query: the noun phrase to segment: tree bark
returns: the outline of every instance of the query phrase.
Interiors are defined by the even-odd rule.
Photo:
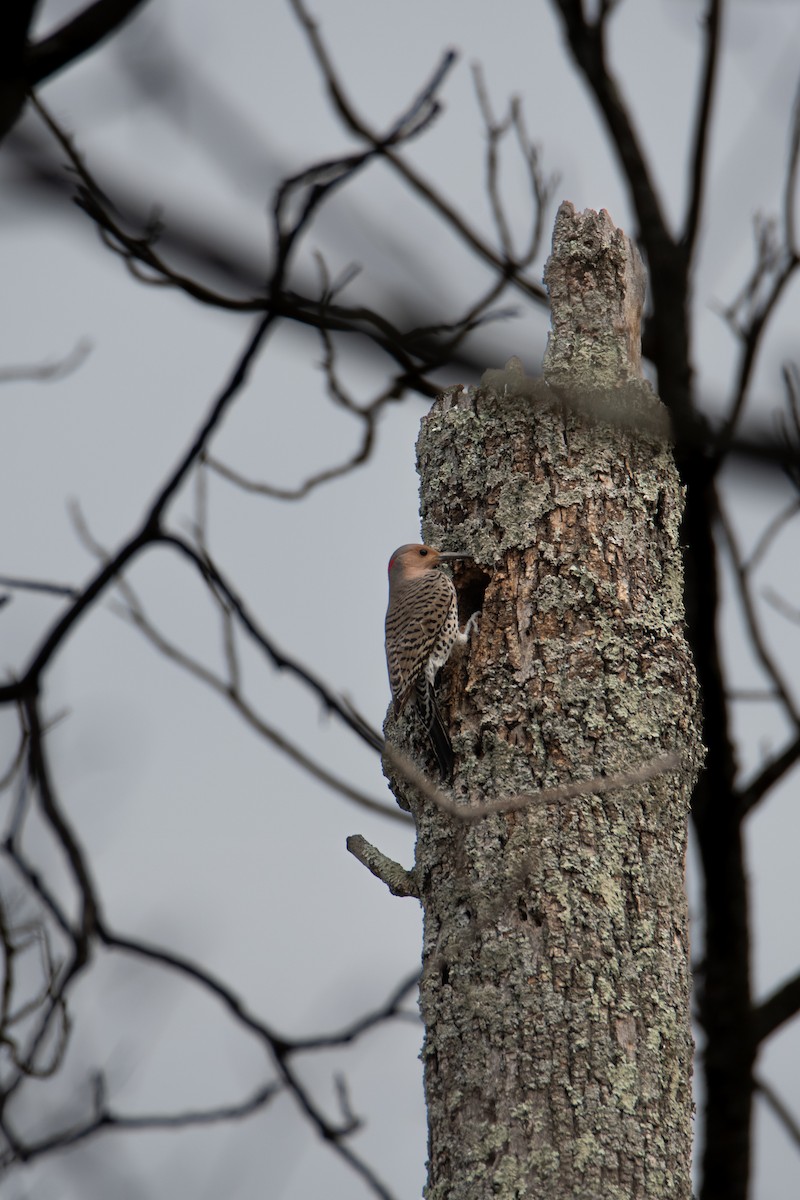
[[[684,868],[689,798],[701,755],[694,670],[684,636],[679,528],[683,503],[662,406],[640,375],[640,325],[645,278],[638,252],[603,212],[578,214],[566,203],[559,210],[545,279],[552,299],[552,328],[541,382],[526,378],[518,361],[486,374],[479,389],[449,388],[425,417],[418,444],[424,538],[438,548],[470,550],[478,567],[455,573],[460,596],[470,610],[483,590],[480,629],[446,667],[439,686],[457,757],[451,796],[465,807],[611,773],[629,773],[668,751],[681,756],[678,770],[609,793],[555,801],[462,822],[396,775],[394,789],[418,823],[415,879],[425,913],[421,1008],[426,1031],[423,1055],[429,1122],[428,1200],[689,1198],[692,1101],[688,944]],[[402,747],[399,731],[390,723],[386,734]]]

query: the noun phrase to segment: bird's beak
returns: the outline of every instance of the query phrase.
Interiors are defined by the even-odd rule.
[[[446,560],[472,559],[472,555],[467,552],[439,552],[439,560]]]

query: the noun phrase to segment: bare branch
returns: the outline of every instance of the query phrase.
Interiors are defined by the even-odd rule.
[[[756,1041],[761,1044],[784,1024],[800,1012],[800,975],[797,975],[782,985],[769,997],[754,1008],[754,1022]]]
[[[737,580],[739,598],[744,613],[751,645],[762,667],[781,702],[788,717],[796,728],[800,729],[800,713],[795,704],[794,699],[774,657],[767,648],[757,616],[752,596],[750,578],[753,559],[749,564],[744,562],[740,553],[732,527],[721,505],[718,510],[718,516],[728,549],[732,567]]]
[[[510,115],[498,123],[493,115],[482,69],[478,63],[472,65],[473,82],[486,132],[487,145],[486,154],[486,187],[501,248],[506,259],[510,261],[515,257],[512,237],[499,189],[499,147],[511,124]]]
[[[177,1113],[128,1115],[115,1112],[101,1102],[92,1118],[36,1141],[23,1143],[16,1140],[6,1152],[0,1156],[0,1167],[9,1166],[14,1160],[29,1161],[75,1145],[102,1132],[158,1130],[193,1127],[240,1120],[259,1112],[282,1091],[281,1085],[273,1082],[258,1089],[249,1097],[239,1103],[201,1110],[190,1109]]]
[[[382,751],[384,743],[382,736],[370,726],[366,719],[356,713],[351,703],[335,695],[330,688],[307,668],[278,649],[259,627],[242,600],[214,565],[208,556],[202,557],[183,538],[166,534],[160,539],[164,544],[173,546],[196,566],[205,580],[224,595],[238,615],[243,626],[253,640],[265,653],[276,668],[287,671],[302,681],[321,699],[328,710],[335,713],[360,737],[374,749]]]
[[[350,1043],[379,1024],[398,1018],[407,1018],[419,1024],[419,1014],[406,1011],[401,1006],[402,1002],[410,992],[418,986],[420,973],[418,968],[397,986],[385,1003],[378,1009],[357,1020],[337,1033],[296,1039],[292,1040],[292,1049],[297,1052],[336,1047]]]
[[[533,793],[520,793],[483,804],[473,803],[468,799],[455,800],[452,794],[433,784],[425,773],[409,758],[387,742],[384,755],[393,769],[444,812],[466,823],[473,823],[491,815],[519,811],[526,808],[560,802],[579,797],[605,794],[612,791],[638,785],[680,768],[680,757],[673,753],[653,759],[632,770],[575,782]]]
[[[28,736],[28,732],[23,723],[23,726],[20,732],[17,748],[9,763],[9,765],[5,772],[0,778],[0,793],[10,786],[16,777],[25,759]]]
[[[360,444],[352,455],[342,463],[321,470],[309,476],[295,488],[284,488],[250,479],[209,455],[204,460],[211,469],[244,491],[282,500],[296,501],[303,498],[322,484],[341,478],[367,462],[374,446],[377,422],[385,406],[401,396],[405,386],[397,379],[363,407],[358,406],[345,391],[337,375],[335,349],[328,329],[322,324],[319,330],[324,349],[323,367],[328,385],[328,394],[335,403],[361,420],[363,430]]]
[[[758,356],[770,321],[800,262],[800,250],[796,243],[794,212],[797,194],[798,160],[800,153],[800,85],[796,94],[790,131],[788,158],[784,181],[782,225],[782,242],[778,235],[776,222],[757,217],[755,222],[756,240],[756,260],[750,276],[739,295],[722,314],[740,340],[741,354],[730,412],[717,441],[716,453],[719,460],[729,451],[737,425],[745,407]]]
[[[800,513],[800,498],[799,498],[777,513],[765,527],[749,557],[742,567],[749,573],[753,573],[761,563],[775,539],[785,526]]]
[[[79,589],[71,585],[59,584],[47,581],[42,581],[9,576],[0,576],[0,587],[6,587],[14,590],[27,591],[51,595],[60,598],[77,599],[81,593]]]
[[[593,93],[609,130],[612,145],[620,160],[640,227],[640,235],[647,248],[651,266],[662,256],[654,251],[656,242],[672,242],[659,197],[651,176],[651,172],[629,113],[621,97],[620,90],[607,61],[605,49],[605,23],[610,11],[608,6],[603,7],[596,23],[590,22],[584,12],[582,0],[553,0],[555,8],[560,11],[567,39],[575,60]]]
[[[380,153],[404,180],[428,205],[442,216],[452,231],[484,261],[530,298],[542,304],[548,303],[543,287],[521,277],[481,239],[465,220],[439,193],[430,183],[393,150],[390,145],[368,126],[349,101],[320,34],[317,22],[311,17],[302,0],[289,0],[305,32],[336,109],[346,127]],[[432,95],[455,60],[455,53],[450,51],[443,57],[424,93]]]
[[[788,414],[779,421],[782,442],[796,461],[784,463],[784,470],[796,490],[800,492],[800,374],[795,363],[783,364],[782,370]]]
[[[214,996],[239,1024],[248,1029],[267,1045],[285,1085],[293,1095],[301,1110],[325,1142],[356,1171],[382,1200],[392,1200],[391,1194],[374,1173],[347,1145],[345,1139],[354,1131],[352,1125],[333,1125],[327,1120],[314,1103],[288,1062],[293,1046],[291,1042],[277,1035],[247,1009],[236,993],[215,976],[184,957],[151,944],[115,934],[103,924],[97,932],[104,945],[164,967],[198,984]]]
[[[755,1076],[753,1082],[756,1089],[763,1097],[783,1126],[792,1141],[800,1148],[800,1123],[771,1086],[761,1076]]]
[[[76,202],[96,224],[104,245],[121,257],[136,279],[148,284],[174,286],[201,303],[233,311],[270,313],[314,328],[364,336],[401,367],[396,383],[430,397],[436,395],[436,387],[425,379],[421,370],[443,365],[447,358],[450,346],[430,347],[427,355],[422,341],[436,337],[440,326],[403,333],[382,315],[362,306],[350,307],[312,300],[289,289],[285,284],[288,260],[292,247],[320,204],[334,188],[347,181],[382,150],[374,147],[360,155],[315,164],[280,185],[274,207],[275,264],[271,279],[260,294],[244,298],[228,297],[169,267],[156,251],[155,244],[162,231],[161,222],[151,217],[142,236],[133,236],[125,231],[112,206],[70,139],[37,97],[31,101],[67,156],[81,183]],[[407,128],[407,113],[402,115],[386,138],[389,143],[419,131],[413,125]],[[307,187],[294,225],[287,224],[289,202],[300,185]],[[137,265],[141,264],[153,274],[142,274]]]
[[[472,68],[474,86],[486,132],[487,145],[486,158],[486,187],[501,248],[507,262],[513,264],[518,271],[528,267],[539,252],[544,231],[544,216],[552,194],[553,182],[548,183],[539,166],[538,151],[527,136],[521,102],[518,97],[512,97],[507,116],[499,123],[494,117],[481,65],[475,63]],[[515,133],[519,150],[528,171],[533,205],[532,227],[527,247],[521,256],[516,255],[500,189],[499,153],[502,142],[511,129]],[[508,280],[501,278],[497,281],[506,287]]]
[[[93,48],[100,42],[113,33],[140,8],[145,0],[95,0],[53,33],[29,48],[26,58],[26,73],[28,85],[32,86],[51,76]]]
[[[738,790],[739,812],[743,818],[753,809],[769,790],[783,778],[800,759],[800,736],[796,736],[786,746],[784,750],[766,762],[747,786]]]
[[[708,142],[721,36],[722,0],[709,0],[704,20],[704,58],[701,77],[700,101],[696,109],[693,148],[691,157],[690,194],[683,231],[682,240],[691,258],[695,246],[701,217],[708,153]]]
[[[783,206],[783,226],[784,242],[788,253],[797,259],[800,249],[797,242],[795,216],[798,170],[800,163],[800,85],[798,85],[794,101],[790,131],[788,164],[784,183]]]
[[[81,898],[81,914],[79,928],[73,931],[78,956],[81,961],[89,954],[89,940],[93,935],[100,912],[99,897],[91,875],[86,854],[59,803],[52,783],[37,700],[26,696],[23,701],[28,737],[27,758],[29,774],[44,817],[64,851]]]
[[[409,820],[405,814],[367,795],[314,760],[302,749],[262,718],[240,692],[237,683],[238,663],[234,663],[234,671],[227,679],[219,676],[171,642],[151,623],[129,583],[121,577],[116,583],[125,599],[125,605],[115,605],[116,611],[140,630],[158,651],[225,699],[255,732],[319,782],[368,811],[405,823]],[[224,610],[226,628],[230,610]]]
[[[63,359],[34,365],[1,367],[0,372],[0,383],[24,381],[50,381],[62,379],[78,369],[85,360],[92,349],[92,344],[87,340],[81,340]]]
[[[139,528],[109,560],[105,562],[74,602],[50,629],[21,678],[13,683],[0,686],[0,705],[25,698],[35,690],[40,676],[73,627],[128,563],[145,547],[162,538],[161,519],[166,509],[230,405],[246,382],[252,364],[273,322],[273,316],[268,314],[261,318],[250,336],[229,380],[212,404],[209,412],[199,432],[153,500]]]

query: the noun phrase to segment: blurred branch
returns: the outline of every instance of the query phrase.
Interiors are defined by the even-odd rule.
[[[671,243],[668,227],[646,158],[627,108],[622,100],[619,86],[608,64],[605,43],[605,28],[611,9],[605,5],[594,22],[584,14],[583,0],[553,0],[553,5],[560,13],[570,49],[596,100],[609,131],[611,143],[620,160],[624,178],[629,188],[634,209],[639,220],[639,234],[647,249],[651,270],[662,255],[654,250],[657,243]]]
[[[750,783],[736,793],[739,811],[742,817],[746,816],[766,794],[776,784],[800,761],[800,736],[796,736],[786,746],[783,751],[768,760],[760,769]]]
[[[748,573],[752,573],[760,565],[770,548],[774,540],[787,524],[791,522],[800,512],[800,499],[797,499],[776,514],[763,530],[747,561],[744,565]]]
[[[54,32],[37,43],[30,42],[30,30],[38,0],[13,0],[0,8],[0,140],[12,128],[22,112],[29,89],[88,51],[122,24],[145,0],[96,0]]]
[[[27,579],[10,576],[0,576],[0,587],[6,587],[11,589],[45,594],[60,598],[77,599],[80,595],[80,589],[70,585],[59,584],[52,582]]]
[[[779,419],[779,428],[782,440],[787,448],[794,453],[796,462],[792,464],[787,463],[784,469],[796,491],[800,492],[800,373],[795,363],[785,363],[782,368],[782,375],[784,383],[787,414]]]
[[[800,510],[800,500],[796,500],[776,514],[763,530],[748,560],[743,561],[735,545],[731,526],[724,518],[720,508],[720,516],[730,551],[752,644],[771,682],[773,694],[783,702],[784,710],[798,728],[797,714],[787,687],[778,671],[777,663],[767,650],[756,615],[748,578],[761,564],[778,534]],[[800,737],[795,736],[779,754],[766,761],[752,780],[737,792],[739,813],[743,816],[749,814],[764,797],[800,760]],[[788,453],[796,457],[800,448],[800,420],[791,372],[786,367],[784,371],[790,415],[795,428],[784,425],[783,440]],[[791,618],[792,614],[782,600],[770,588],[765,591],[765,600]],[[786,473],[795,483],[800,476],[798,468],[786,466]]]
[[[718,517],[728,550],[732,568],[736,579],[739,599],[745,618],[749,639],[754,652],[781,703],[788,718],[796,729],[800,729],[800,716],[792,695],[774,657],[767,648],[756,612],[751,590],[751,574],[753,567],[753,559],[748,563],[744,561],[738,547],[734,532],[721,504],[718,510]]]
[[[785,1023],[800,1012],[800,974],[786,982],[769,997],[754,1008],[754,1020],[755,1034],[758,1044],[762,1043]]]
[[[417,969],[394,989],[384,1005],[360,1018],[336,1033],[293,1039],[292,1044],[293,1051],[300,1052],[331,1048],[351,1043],[378,1025],[397,1018],[408,1018],[418,1025],[420,1021],[418,1012],[410,1013],[401,1007],[402,1002],[419,983],[420,971]]]
[[[21,722],[21,727],[16,751],[13,755],[5,772],[0,778],[0,793],[10,786],[16,777],[25,759],[28,738],[28,734],[23,722]]]
[[[337,370],[337,351],[330,330],[336,324],[327,322],[326,317],[334,290],[330,283],[323,259],[318,255],[322,273],[322,294],[318,332],[323,345],[322,367],[326,379],[328,395],[337,406],[359,419],[362,424],[362,435],[360,443],[352,455],[343,462],[313,473],[295,487],[281,487],[262,481],[253,480],[207,453],[203,460],[209,468],[245,492],[287,501],[301,500],[321,485],[343,477],[367,462],[374,446],[378,422],[385,407],[401,398],[409,382],[405,375],[396,375],[368,404],[358,405],[345,389]],[[486,311],[505,285],[495,286],[456,322],[407,332],[405,342],[410,348],[419,340],[436,336],[442,339],[438,349],[449,360],[463,338],[480,326],[510,314]]]
[[[289,1062],[292,1054],[351,1043],[378,1024],[401,1015],[400,1002],[414,983],[410,978],[398,988],[386,1004],[358,1019],[340,1033],[293,1041],[282,1037],[250,1012],[237,994],[217,977],[186,957],[145,942],[114,933],[99,915],[99,906],[95,903],[95,918],[90,937],[107,948],[157,965],[191,981],[216,998],[238,1024],[256,1036],[267,1048],[283,1082],[267,1084],[242,1103],[213,1109],[161,1115],[126,1116],[115,1113],[106,1106],[102,1083],[95,1089],[96,1109],[93,1119],[35,1142],[27,1143],[15,1133],[8,1115],[8,1104],[22,1080],[31,1074],[27,1062],[12,1085],[6,1088],[0,1100],[0,1127],[8,1145],[0,1157],[0,1165],[7,1166],[14,1161],[24,1162],[71,1145],[105,1129],[123,1130],[175,1127],[239,1119],[264,1106],[282,1087],[291,1092],[300,1108],[322,1138],[355,1171],[381,1200],[391,1200],[391,1195],[368,1165],[345,1143],[358,1126],[354,1117],[336,1125],[328,1121],[308,1093]],[[24,875],[49,906],[58,910],[16,846],[12,856]],[[54,1002],[63,1007],[67,987],[77,974],[76,957],[62,976]]]
[[[647,782],[663,774],[680,769],[681,764],[678,754],[672,753],[653,758],[630,771],[619,772],[565,784],[531,793],[519,793],[478,805],[464,797],[456,799],[453,794],[434,784],[430,779],[409,757],[387,741],[384,756],[394,770],[442,811],[464,823],[473,823],[492,815],[519,811],[530,807],[562,802],[570,799],[603,794]]]
[[[42,381],[59,380],[76,370],[85,360],[91,349],[91,343],[82,339],[63,359],[37,365],[0,367],[0,383],[23,381]]]
[[[69,1025],[65,1005],[58,1005],[57,1010],[60,1020],[49,1059],[44,1062],[36,1062],[32,1056],[21,1051],[18,1038],[12,1034],[13,1029],[41,1010],[55,990],[57,971],[50,948],[48,932],[43,921],[36,919],[24,922],[14,921],[3,898],[0,895],[0,940],[3,950],[3,969],[2,1000],[0,1006],[0,1044],[5,1048],[16,1071],[21,1075],[37,1079],[48,1078],[56,1072],[63,1060]],[[34,968],[17,972],[17,963],[32,947],[40,951],[40,972],[42,981],[38,989],[31,994],[30,981]],[[20,991],[26,983],[26,992]],[[21,974],[24,984],[18,980]]]
[[[800,164],[800,84],[795,95],[790,129],[788,158],[784,179],[781,238],[778,234],[778,222],[757,216],[755,222],[756,259],[750,276],[740,292],[721,314],[740,343],[740,358],[730,411],[723,428],[717,439],[716,454],[719,460],[727,453],[746,403],[758,355],[771,319],[800,262],[800,252],[796,241],[794,211],[797,195],[798,168]]]
[[[69,160],[80,181],[76,202],[96,224],[105,245],[122,258],[136,279],[147,284],[174,286],[202,303],[234,311],[251,312],[264,311],[313,328],[364,336],[402,368],[396,383],[433,397],[437,390],[421,373],[442,366],[449,360],[451,342],[437,348],[436,339],[449,326],[422,326],[404,334],[382,315],[363,306],[349,307],[303,297],[288,287],[283,253],[293,245],[327,195],[352,178],[381,151],[375,147],[356,155],[320,162],[285,180],[278,188],[273,208],[275,264],[270,282],[259,295],[241,299],[224,295],[169,267],[155,249],[163,231],[160,221],[151,216],[141,236],[127,233],[115,208],[95,179],[69,137],[35,96],[32,101]],[[385,136],[386,145],[417,134],[424,125],[410,123],[405,112]],[[459,339],[474,328],[474,322],[457,327]],[[292,204],[299,208],[288,225],[287,221]],[[142,274],[140,266],[145,266],[152,275]],[[419,98],[412,107],[412,112],[420,104]]]
[[[80,917],[77,923],[70,922],[61,908],[26,861],[18,844],[22,832],[15,817],[2,848],[47,908],[56,918],[70,945],[69,958],[56,969],[51,963],[49,945],[45,947],[48,979],[36,1009],[39,1015],[24,1051],[15,1050],[13,1057],[17,1075],[5,1079],[0,1094],[0,1117],[4,1114],[13,1096],[28,1077],[51,1074],[59,1064],[66,1050],[69,1028],[69,1020],[66,1007],[67,993],[89,963],[100,910],[98,898],[84,851],[59,803],[52,783],[37,698],[27,695],[21,703],[21,715],[26,733],[26,761],[28,781],[44,820],[63,855],[80,900]],[[46,1063],[41,1063],[38,1056],[51,1038],[53,1026],[58,1021],[55,1044]]]
[[[700,225],[708,156],[708,142],[721,36],[721,24],[723,0],[708,0],[704,23],[704,57],[701,76],[700,101],[696,109],[693,148],[691,156],[690,195],[682,236],[682,240],[691,258],[693,253]]]
[[[540,251],[544,234],[544,218],[552,197],[557,179],[546,180],[540,168],[538,150],[530,141],[525,126],[521,102],[517,96],[511,99],[507,116],[499,122],[494,117],[482,69],[476,62],[472,69],[474,86],[486,133],[486,187],[501,248],[506,262],[514,262],[520,270],[530,266]],[[505,137],[512,129],[516,136],[517,144],[527,170],[533,203],[531,230],[526,248],[520,256],[516,255],[500,186],[500,148]],[[503,284],[508,282],[500,277]]]
[[[272,1083],[258,1089],[248,1098],[239,1103],[201,1110],[192,1110],[163,1114],[125,1115],[114,1111],[106,1105],[102,1086],[96,1086],[95,1114],[87,1120],[38,1140],[24,1143],[16,1141],[0,1156],[0,1168],[7,1167],[15,1160],[26,1162],[75,1145],[101,1132],[160,1130],[198,1126],[241,1120],[263,1109],[282,1090],[280,1084]]]
[[[141,7],[145,0],[95,0],[54,32],[28,48],[27,56],[27,81],[29,86],[36,85],[86,53],[115,31]]]
[[[800,1148],[800,1123],[777,1094],[774,1089],[761,1078],[757,1076],[754,1079],[754,1087],[760,1093],[779,1120],[792,1141]]]
[[[52,782],[37,699],[26,695],[22,702],[28,736],[27,763],[31,785],[37,797],[42,814],[65,855],[80,897],[80,916],[78,925],[73,928],[72,933],[75,944],[77,965],[82,966],[89,956],[89,942],[94,933],[100,913],[99,899],[90,871],[86,854],[60,805]]]
[[[557,176],[548,181],[543,174],[539,162],[539,152],[528,136],[522,112],[522,103],[516,95],[512,97],[507,115],[500,122],[495,118],[480,64],[473,64],[473,82],[486,133],[486,189],[492,208],[495,228],[507,263],[517,263],[517,269],[528,268],[540,252],[545,231],[545,216],[552,199]],[[516,134],[518,148],[527,169],[533,206],[533,219],[527,246],[520,257],[516,254],[511,233],[511,229],[500,190],[500,145],[511,130]]]

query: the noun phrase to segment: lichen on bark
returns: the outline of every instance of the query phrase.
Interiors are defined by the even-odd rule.
[[[400,781],[395,783],[418,823],[415,877],[425,914],[421,1008],[426,1030],[423,1056],[429,1120],[429,1200],[501,1198],[690,1198],[691,1053],[684,861],[689,797],[700,756],[695,675],[684,636],[679,528],[682,498],[662,406],[639,374],[639,334],[644,276],[636,250],[605,214],[579,213],[562,204],[545,277],[554,309],[543,380],[526,379],[518,360],[486,374],[478,389],[449,388],[424,418],[418,445],[424,540],[441,547],[468,549],[487,577],[479,631],[445,669],[440,688],[457,758],[452,794],[465,805],[626,770],[668,751],[678,751],[681,768],[642,785],[461,823]]]

